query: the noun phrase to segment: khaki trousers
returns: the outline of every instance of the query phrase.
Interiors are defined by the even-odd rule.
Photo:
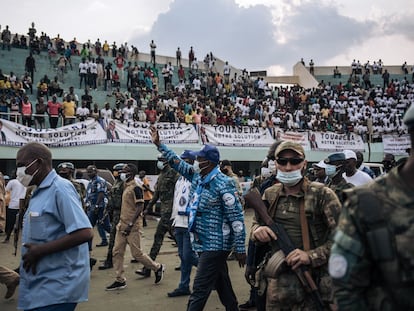
[[[153,260],[146,254],[141,250],[140,243],[140,230],[142,227],[142,219],[141,216],[127,237],[121,233],[126,229],[127,225],[123,224],[120,222],[117,226],[117,230],[115,238],[115,244],[113,250],[113,264],[116,271],[116,280],[119,282],[124,282],[126,279],[124,273],[124,257],[127,244],[129,245],[132,255],[138,262],[142,263],[145,267],[154,271],[158,270],[161,265]]]

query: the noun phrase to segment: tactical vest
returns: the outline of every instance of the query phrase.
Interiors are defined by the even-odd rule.
[[[312,249],[316,248],[325,243],[328,236],[328,228],[324,220],[323,202],[324,200],[323,196],[324,192],[322,191],[325,185],[315,182],[311,182],[306,186],[305,193],[304,206],[309,229],[310,245]],[[283,215],[286,221],[283,225],[294,243],[298,248],[302,248],[301,227],[299,215],[299,203],[304,197],[300,197],[294,196],[295,203],[283,211],[278,211],[278,202],[283,187],[281,184],[277,184],[268,189],[267,193],[267,199],[269,203],[268,213],[274,220]],[[272,246],[273,251],[279,250],[276,242],[274,242]],[[293,223],[288,220],[295,219]]]
[[[414,270],[413,247],[414,209],[412,206],[408,207],[403,206],[398,202],[394,202],[386,195],[386,191],[381,192],[376,189],[371,190],[364,188],[354,190],[357,196],[350,196],[350,200],[357,200],[358,205],[360,221],[367,242],[369,255],[375,263],[374,265],[376,271],[371,272],[374,277],[371,293],[367,295],[370,303],[377,310],[414,310]]]
[[[122,196],[124,188],[124,182],[119,179],[116,179],[111,189],[109,199],[109,203],[112,210],[119,210],[121,209],[122,201]]]

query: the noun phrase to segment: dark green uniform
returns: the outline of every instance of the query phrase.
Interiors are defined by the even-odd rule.
[[[305,177],[300,193],[293,195],[288,195],[284,192],[282,184],[275,184],[265,191],[263,197],[264,202],[269,204],[268,212],[274,221],[283,226],[294,245],[298,248],[303,250],[303,245],[299,212],[301,201],[304,201],[304,208],[309,228],[310,248],[307,252],[311,261],[310,268],[315,281],[318,286],[322,299],[327,306],[333,302],[333,291],[327,269],[327,265],[332,242],[329,238],[336,226],[341,204],[333,191],[321,183],[311,182]],[[266,299],[266,310],[316,310],[316,306],[311,297],[304,289],[291,269],[286,266],[275,275],[265,277],[267,282]],[[276,241],[272,241],[270,245],[272,255],[280,249]],[[260,225],[264,225],[261,219],[253,222],[251,233]]]
[[[391,170],[388,174],[377,179],[365,186],[352,189],[346,192],[347,198],[339,222],[329,263],[329,270],[335,285],[335,296],[340,310],[414,310],[414,189],[410,188],[401,178],[398,171],[402,167],[398,167]]]
[[[120,220],[120,216],[122,201],[122,195],[124,188],[124,182],[119,179],[121,178],[116,178],[114,183],[109,193],[108,199],[109,199],[107,208],[111,216],[111,229],[108,248],[107,261],[110,261],[112,264],[112,251],[114,244],[116,232],[116,226]]]
[[[350,189],[354,187],[354,185],[350,183],[349,183],[343,178],[342,178],[339,183],[335,184],[332,183],[332,179],[327,185],[328,187],[334,191],[341,203],[343,203],[344,197],[344,193],[343,195],[344,190]]]
[[[153,206],[159,199],[161,203],[160,214],[161,212],[161,218],[159,222],[155,233],[154,238],[153,244],[150,253],[151,260],[155,260],[157,256],[162,245],[165,233],[170,229],[171,225],[171,216],[173,203],[174,193],[175,184],[179,176],[177,172],[168,165],[159,175],[155,187],[155,191],[153,197],[150,201],[147,208],[149,210],[151,210]]]

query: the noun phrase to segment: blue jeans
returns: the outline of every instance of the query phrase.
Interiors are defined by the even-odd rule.
[[[106,236],[106,232],[110,233],[111,229],[110,220],[108,214],[103,220],[104,212],[104,208],[100,206],[98,213],[95,213],[93,208],[90,208],[87,213],[92,226],[93,228],[97,223],[98,231],[103,243],[107,243],[108,241]],[[91,250],[91,244],[89,244],[90,248]],[[91,243],[92,241],[88,242]]]
[[[193,285],[193,291],[190,296],[187,308],[187,311],[199,311],[203,310],[211,292],[215,288],[219,296],[220,301],[225,307],[226,311],[239,311],[237,299],[233,290],[228,272],[227,259],[230,251],[209,251],[200,253],[196,274]]]
[[[76,309],[77,303],[64,303],[60,304],[55,304],[53,305],[36,308],[35,309],[25,310],[26,311],[72,311]]]
[[[198,262],[198,257],[192,249],[188,228],[175,227],[175,236],[178,247],[178,252],[181,262],[181,279],[178,287],[179,289],[188,290],[189,288],[190,278],[192,266],[197,266]]]

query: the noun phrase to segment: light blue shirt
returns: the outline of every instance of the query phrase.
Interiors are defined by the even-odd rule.
[[[88,295],[90,275],[88,243],[84,243],[69,249],[46,256],[39,260],[36,267],[37,271],[35,275],[31,271],[27,272],[20,266],[20,279],[18,309],[30,309],[63,303],[76,303],[88,300]],[[33,193],[27,210],[24,216],[22,234],[22,243],[28,243],[41,244],[56,240],[78,230],[91,227],[89,220],[82,208],[80,198],[71,182],[58,176],[53,169]],[[22,257],[28,249],[22,247]]]

